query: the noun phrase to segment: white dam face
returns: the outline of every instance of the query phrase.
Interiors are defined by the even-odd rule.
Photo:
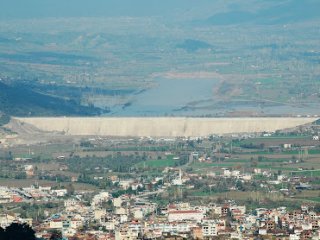
[[[68,135],[90,136],[88,135],[107,136],[130,137],[144,137],[148,136],[155,137],[193,137],[208,136],[212,134],[249,133],[262,132],[271,132],[284,129],[291,128],[306,124],[311,123],[317,120],[316,118],[176,118],[172,117],[154,118],[138,118],[134,117],[130,118],[105,118],[101,117],[93,118],[62,117],[60,118],[14,118],[19,122],[31,125],[43,131],[56,132],[61,132]]]

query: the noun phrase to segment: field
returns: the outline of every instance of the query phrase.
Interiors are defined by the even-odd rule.
[[[174,157],[175,156],[167,156],[166,159],[155,160],[151,160],[141,163],[137,164],[136,166],[140,168],[144,168],[148,167],[153,168],[161,168],[170,167],[174,167],[178,165],[179,165],[179,160],[175,160]]]

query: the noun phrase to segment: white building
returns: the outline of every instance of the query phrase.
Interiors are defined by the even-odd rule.
[[[12,225],[10,224],[16,220],[15,216],[14,216],[7,214],[1,214],[0,217],[0,226],[1,228],[5,228],[10,225]]]
[[[63,197],[67,195],[67,189],[59,189],[55,190],[51,190],[51,193],[56,196],[59,197]]]
[[[245,174],[240,177],[245,181],[251,181],[252,179],[252,175],[250,174]]]
[[[121,207],[122,203],[123,202],[121,198],[119,197],[120,198],[115,198],[113,199],[113,203],[114,207]]]
[[[197,222],[201,222],[204,217],[204,216],[203,212],[195,210],[180,210],[176,211],[173,211],[169,212],[168,217],[168,221],[170,222],[186,220],[192,220]]]
[[[178,178],[174,179],[172,182],[173,185],[179,186],[183,185],[182,176],[182,172],[180,168],[179,173],[179,174]]]
[[[106,214],[106,209],[98,209],[94,210],[94,218],[95,220],[99,220],[100,221]]]
[[[292,144],[285,143],[287,144],[283,144],[283,148],[288,149],[292,148]]]
[[[232,174],[230,170],[229,169],[225,169],[223,173],[224,176],[227,177],[231,177]]]
[[[233,211],[236,210],[240,213],[238,214],[242,214],[242,215],[246,213],[246,206],[245,205],[243,206],[231,206],[230,208],[231,212],[235,212]]]
[[[202,231],[203,237],[210,237],[217,236],[218,234],[218,227],[216,221],[212,220],[204,220],[202,223]]]
[[[115,231],[115,240],[133,240],[138,238],[139,234],[139,232],[137,231],[135,231],[129,228],[122,228]]]
[[[255,174],[261,174],[262,172],[263,171],[259,168],[255,168],[254,171]]]
[[[144,211],[143,213],[142,209],[136,209],[134,212],[134,218],[136,219],[140,219],[140,220],[144,218]]]
[[[49,228],[52,229],[62,229],[63,227],[63,220],[61,219],[52,219],[49,223]]]
[[[222,207],[220,206],[213,206],[212,209],[215,215],[216,214],[220,216],[222,215]]]
[[[64,207],[67,207],[65,208],[76,206],[79,202],[77,200],[73,199],[67,199],[69,200],[65,200],[64,203]]]
[[[127,180],[121,180],[119,183],[119,185],[122,189],[127,190],[132,184],[133,182],[134,184],[134,180],[133,179],[129,179]]]
[[[300,240],[300,234],[290,234],[289,239],[292,240]]]
[[[192,228],[197,227],[197,224],[195,223],[179,222],[176,222],[172,223],[159,223],[151,225],[150,228],[154,231],[156,231],[160,233],[183,233],[191,231]]]
[[[0,188],[0,204],[4,203],[8,203],[12,202],[12,195],[10,193],[8,188]]]
[[[70,227],[73,229],[77,229],[83,226],[83,220],[81,216],[76,216],[75,218],[71,219],[70,223]]]
[[[115,209],[115,214],[118,215],[126,215],[127,214],[127,210],[125,208],[121,207]]]
[[[267,228],[265,227],[261,228],[259,230],[259,235],[267,235]]]
[[[234,177],[238,177],[240,175],[240,171],[238,170],[233,170],[231,173],[232,176]]]
[[[104,202],[107,202],[109,198],[109,193],[107,192],[100,192],[100,193],[94,196],[92,200],[92,205],[96,205],[100,204]]]

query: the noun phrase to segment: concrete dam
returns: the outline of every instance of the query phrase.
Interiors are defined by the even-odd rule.
[[[42,117],[40,118],[14,118],[21,126],[28,125],[36,128],[42,131],[51,132],[59,132],[67,135],[90,136],[106,136],[129,137],[193,137],[208,136],[212,134],[223,135],[223,134],[242,133],[273,132],[277,130],[281,130],[311,123],[317,120],[316,118],[198,118],[176,117],[96,117],[92,118],[76,117],[64,117],[48,118]]]

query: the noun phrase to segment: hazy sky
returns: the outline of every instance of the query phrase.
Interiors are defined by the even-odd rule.
[[[222,16],[218,16],[218,19],[214,19],[210,23],[223,22],[238,23],[250,21],[257,23],[274,22],[274,19],[281,18],[281,23],[317,18],[320,16],[320,0],[224,0],[0,0],[0,19],[5,20],[9,19],[24,18],[64,17],[104,17],[127,16],[137,17],[138,16],[162,16],[168,19],[173,16],[188,15],[195,19],[208,18],[218,13],[225,14]]]
[[[95,17],[100,16],[117,16],[121,15],[130,16],[138,16],[159,15],[164,14],[169,11],[173,11],[176,9],[186,9],[208,4],[215,2],[220,2],[220,0],[140,0],[0,0],[1,9],[0,16],[2,19],[11,18],[27,18],[50,17],[70,17],[91,16]]]

